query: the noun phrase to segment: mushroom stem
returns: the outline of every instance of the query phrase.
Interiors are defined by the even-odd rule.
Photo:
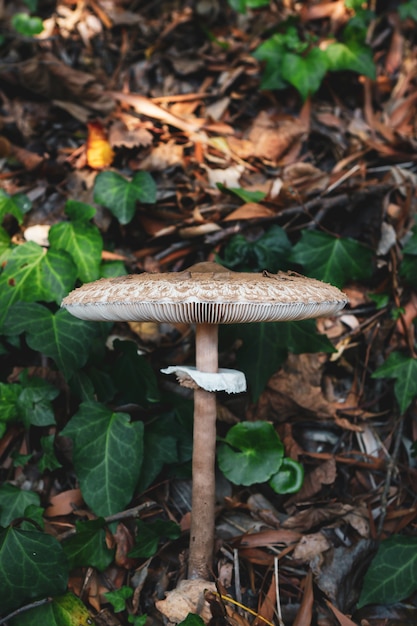
[[[212,570],[215,518],[215,461],[216,439],[216,394],[202,389],[196,389],[194,393],[194,428],[192,470],[193,482],[189,561],[188,568],[188,579],[202,578],[208,581]],[[205,372],[218,372],[218,326],[214,324],[197,324],[196,329],[196,366],[198,370]]]

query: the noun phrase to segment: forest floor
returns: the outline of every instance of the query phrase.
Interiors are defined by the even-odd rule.
[[[343,287],[351,303],[337,318],[319,320],[317,328],[331,341],[336,351],[310,353],[296,346],[277,370],[270,372],[269,355],[255,353],[252,394],[234,399],[219,397],[219,431],[243,419],[272,421],[284,444],[286,455],[303,462],[305,482],[296,495],[278,496],[266,485],[238,487],[223,479],[216,527],[217,547],[215,575],[219,588],[256,614],[211,599],[212,620],[239,626],[269,624],[307,626],[417,624],[417,597],[368,603],[358,609],[364,574],[382,539],[416,534],[416,462],[411,444],[417,439],[414,319],[417,314],[417,244],[414,234],[416,168],[417,58],[416,22],[400,18],[397,3],[376,4],[366,32],[375,67],[375,78],[347,70],[327,72],[314,88],[305,77],[299,90],[284,79],[283,89],[260,89],[264,65],[252,54],[269,35],[296,26],[300,41],[312,36],[323,42],[339,37],[355,13],[341,1],[308,3],[279,2],[240,14],[221,0],[190,2],[102,0],[39,2],[43,31],[34,38],[14,31],[9,23],[21,3],[0,4],[5,42],[0,49],[0,186],[8,196],[24,192],[32,204],[21,225],[11,218],[3,224],[16,244],[29,239],[43,245],[49,228],[66,219],[64,208],[70,198],[98,207],[94,220],[105,242],[103,260],[122,261],[129,272],[181,270],[197,261],[218,260],[235,269],[277,271],[281,258],[273,242],[285,232],[295,268]],[[147,560],[118,559],[104,573],[80,568],[70,579],[69,587],[88,606],[98,624],[129,624],[128,617],[147,613],[148,623],[162,623],[154,604],[184,576],[185,535],[189,525],[189,480],[163,474],[133,505],[151,500],[184,531],[182,538],[163,544],[156,556]],[[156,182],[156,203],[139,203],[127,218],[116,200],[111,210],[94,201],[94,182],[99,173],[111,171],[128,177],[148,171]],[[177,325],[175,337],[164,328],[137,324],[124,329],[148,354],[164,345],[169,357],[179,363],[190,356],[189,327]],[[94,517],[78,496],[79,513],[68,509],[79,489],[61,490],[56,485],[48,491],[50,533],[74,527],[75,520]],[[30,481],[26,468],[11,469],[12,441],[25,453],[21,432],[10,429],[0,442],[2,476],[15,481],[20,471]],[[103,594],[131,584],[136,590],[127,610],[117,614]],[[391,354],[403,354],[407,366],[397,361],[384,378],[372,376]],[[239,341],[221,355],[226,366],[238,360]],[[8,382],[21,363],[8,363]]]

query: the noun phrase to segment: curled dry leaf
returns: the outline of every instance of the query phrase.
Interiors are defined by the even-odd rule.
[[[205,598],[205,593],[208,591],[216,592],[215,584],[199,579],[181,581],[177,587],[166,594],[166,598],[155,603],[158,610],[171,622],[178,623],[184,620],[190,612],[199,615],[206,624],[212,618],[209,605]]]
[[[247,220],[250,219],[258,219],[266,217],[272,217],[276,214],[272,210],[258,203],[253,202],[249,202],[244,204],[226,216],[223,221]]]
[[[293,558],[307,563],[313,559],[319,557],[320,560],[324,552],[331,548],[331,544],[327,538],[320,532],[309,534],[303,536],[295,548],[292,554]]]

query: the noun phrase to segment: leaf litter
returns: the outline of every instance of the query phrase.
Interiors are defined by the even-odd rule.
[[[100,253],[106,261],[124,261],[129,272],[179,270],[194,261],[222,257],[238,235],[251,244],[244,260],[251,267],[263,260],[258,243],[272,226],[282,227],[291,242],[291,264],[307,273],[323,265],[320,278],[343,285],[350,297],[351,310],[336,320],[319,321],[320,330],[332,340],[335,353],[285,354],[271,374],[261,366],[263,390],[258,399],[219,400],[219,430],[242,419],[271,421],[284,442],[287,454],[305,464],[306,476],[302,489],[294,496],[276,496],[264,486],[241,489],[219,484],[218,552],[233,568],[227,593],[249,610],[227,606],[226,592],[210,584],[214,595],[205,598],[205,621],[232,624],[389,624],[414,623],[417,610],[414,595],[406,602],[357,606],[364,574],[381,538],[414,535],[417,512],[414,490],[415,460],[410,446],[415,439],[415,385],[401,376],[414,366],[415,252],[410,244],[415,213],[415,177],[416,117],[414,21],[400,20],[394,9],[379,13],[368,29],[376,60],[377,80],[342,72],[326,79],[318,93],[302,102],[294,89],[263,91],[259,90],[260,66],[252,54],[269,26],[297,13],[302,23],[324,38],[338,34],[352,14],[342,1],[305,6],[286,3],[238,16],[226,3],[208,2],[185,7],[115,4],[110,2],[58,3],[52,13],[42,7],[45,31],[27,43],[11,33],[7,50],[2,49],[0,130],[1,188],[9,195],[25,192],[34,204],[21,226],[22,235],[43,247],[45,239],[28,228],[48,228],[67,219],[63,211],[67,200],[75,198],[94,205],[95,177],[101,169],[130,181],[140,172],[150,173],[156,181],[156,202],[133,201],[120,223],[99,205],[94,220],[109,247]],[[135,590],[130,617],[148,613],[149,623],[162,623],[157,610],[167,591],[186,607],[164,613],[174,622],[197,610],[209,585],[195,598],[183,591],[186,556],[184,538],[163,543],[155,557],[142,561],[128,556],[134,541],[134,518],[152,519],[161,512],[187,529],[191,500],[179,477],[167,475],[139,496],[154,508],[130,512],[100,549],[115,549],[115,560],[103,571],[81,567],[70,576],[69,586],[93,611],[97,625],[131,623],[112,612],[104,594],[131,583]],[[46,506],[46,531],[60,539],[80,521],[96,517],[84,502],[68,464],[71,454],[69,439],[57,438],[57,447],[66,465],[54,482],[35,465],[13,466],[10,451],[24,452],[21,427],[13,425],[0,441],[2,477],[6,484],[37,490]],[[130,326],[127,335],[158,361],[185,362],[190,355],[189,328]],[[397,354],[404,356],[393,369],[394,385],[373,374]],[[227,190],[263,191],[264,198],[250,203]],[[239,360],[239,337],[225,352],[225,361]],[[19,227],[5,223],[17,244]],[[399,283],[398,265],[408,280]],[[66,408],[57,407],[61,421]],[[40,377],[49,379],[51,367]]]

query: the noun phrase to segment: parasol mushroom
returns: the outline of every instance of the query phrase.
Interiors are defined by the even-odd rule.
[[[194,265],[181,272],[133,275],[100,280],[83,286],[70,293],[63,301],[63,306],[73,315],[85,320],[182,322],[196,324],[196,368],[167,368],[166,373],[175,372],[182,384],[194,387],[194,426],[192,472],[193,478],[192,512],[188,577],[209,579],[213,554],[214,534],[216,418],[216,399],[214,391],[223,390],[231,393],[243,391],[245,387],[244,376],[233,370],[218,370],[218,325],[239,322],[279,321],[298,320],[335,314],[346,305],[348,299],[340,290],[330,285],[292,273],[272,274],[266,271],[261,274],[233,272],[215,263],[207,262]]]

